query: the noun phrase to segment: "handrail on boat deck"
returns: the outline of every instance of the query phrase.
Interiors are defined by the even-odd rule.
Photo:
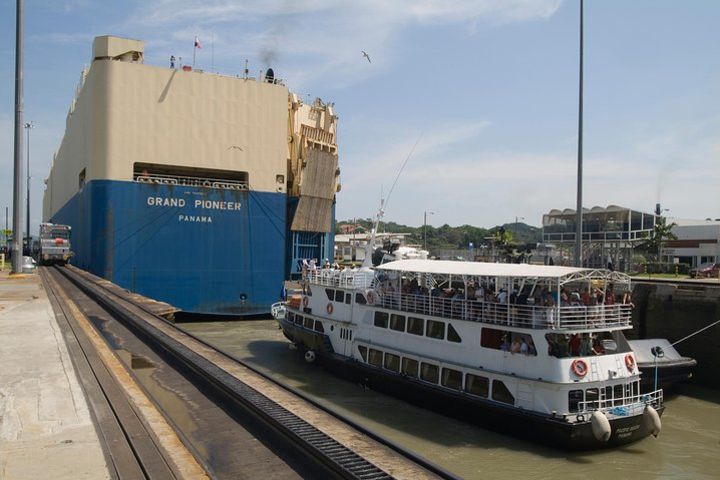
[[[611,414],[619,417],[624,416],[630,416],[640,414],[646,405],[657,406],[663,405],[663,390],[659,389],[652,392],[644,393],[617,398],[595,400],[578,402],[578,412],[572,412],[581,414],[595,411],[599,411]]]
[[[357,289],[363,289],[372,288],[374,277],[365,272],[354,270],[319,269],[309,273],[307,278],[310,283],[313,284],[331,287],[335,287]]]
[[[631,305],[623,304],[588,306],[556,306],[552,307],[529,305],[506,304],[471,300],[445,298],[423,295],[386,292],[377,296],[376,305],[383,308],[440,317],[471,321],[486,322],[517,327],[547,329],[589,329],[631,326]]]

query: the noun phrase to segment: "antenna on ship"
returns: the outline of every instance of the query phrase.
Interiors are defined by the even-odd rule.
[[[415,151],[417,145],[422,137],[422,131],[414,144],[398,172],[392,185],[388,193],[387,198],[383,199],[381,195],[380,205],[375,217],[371,231],[371,235],[365,249],[365,257],[363,261],[362,268],[370,268],[373,266],[372,259],[372,253],[375,248],[376,237],[378,230],[379,224],[384,214],[384,208],[386,208],[390,197],[407,163]]]

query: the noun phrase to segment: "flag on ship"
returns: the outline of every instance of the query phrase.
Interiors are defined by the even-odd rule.
[[[197,48],[202,48],[200,42],[199,38],[196,35],[194,42],[194,47]]]

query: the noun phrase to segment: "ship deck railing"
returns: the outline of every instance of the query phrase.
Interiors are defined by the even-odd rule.
[[[136,182],[143,183],[167,185],[215,188],[230,190],[248,190],[248,183],[242,180],[222,179],[159,174],[153,173],[151,174],[137,174],[133,177]]]
[[[634,416],[642,413],[645,407],[649,405],[655,407],[663,406],[663,390],[659,389],[651,392],[621,397],[612,398],[578,402],[578,411],[572,413],[590,413],[596,411],[601,411],[613,417]]]
[[[543,306],[510,304],[482,301],[437,297],[428,295],[385,292],[377,295],[376,305],[382,308],[445,318],[490,323],[508,326],[541,329],[576,330],[618,328],[631,326],[631,305],[625,304],[586,306]]]
[[[374,275],[368,271],[354,270],[318,269],[307,274],[307,279],[310,283],[330,287],[336,287],[352,289],[367,289],[373,287]]]

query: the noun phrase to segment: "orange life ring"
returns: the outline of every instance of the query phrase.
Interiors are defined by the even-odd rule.
[[[328,303],[326,309],[328,314],[332,314],[334,309],[332,303]]]
[[[588,371],[588,367],[586,362],[582,360],[578,359],[572,362],[571,367],[574,374],[580,377],[584,377]]]
[[[631,374],[634,370],[635,365],[635,361],[632,355],[628,353],[625,357],[625,364],[628,370]]]
[[[309,303],[309,298],[306,296],[304,297],[302,302],[304,307],[307,307]]]
[[[367,300],[369,304],[373,304],[374,302],[374,295],[372,291],[368,291],[366,297],[367,295]]]

